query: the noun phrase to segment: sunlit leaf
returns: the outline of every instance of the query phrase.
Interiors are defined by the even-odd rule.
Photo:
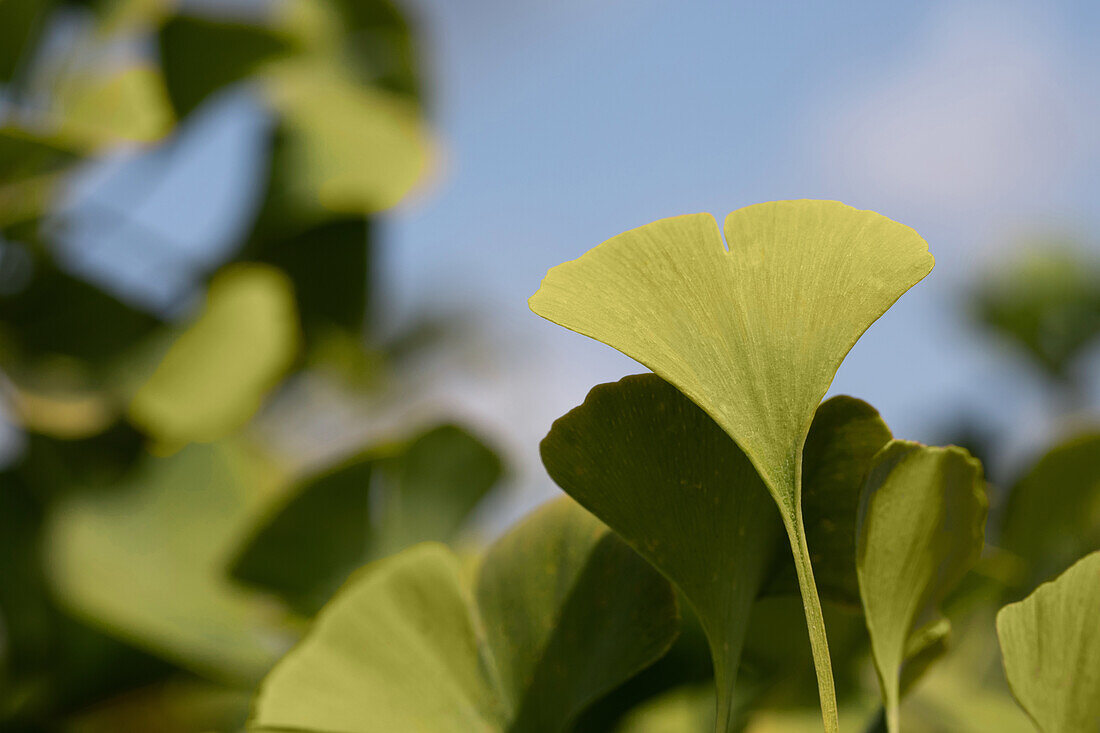
[[[779,507],[795,558],[821,692],[823,718],[829,731],[836,730],[836,710],[823,623],[802,521],[800,468],[803,448],[815,411],[841,362],[860,335],[902,295],[933,268],[926,243],[911,229],[872,212],[858,210],[836,202],[803,200],[761,204],[734,211],[725,221],[726,248],[713,216],[700,214],[661,220],[614,237],[573,261],[552,269],[529,302],[535,314],[608,344],[652,369],[701,407],[733,438],[753,463]]]
[[[55,100],[56,136],[70,144],[91,152],[119,143],[148,143],[160,139],[171,130],[174,120],[159,70],[140,63],[104,73],[83,72],[65,80],[57,92]]]
[[[502,470],[499,457],[476,437],[456,426],[441,426],[419,436],[407,446],[372,449],[318,475],[307,478],[287,493],[288,499],[264,519],[234,564],[232,574],[243,581],[277,591],[299,608],[312,614],[325,602],[354,568],[422,541],[452,541],[472,510],[498,481]]]
[[[898,705],[900,701],[903,667],[908,657],[916,657],[918,666],[928,661],[926,654],[936,648],[946,629],[939,624],[939,603],[977,560],[983,544],[985,520],[988,506],[980,464],[960,448],[932,448],[904,441],[893,441],[879,453],[867,481],[858,542],[857,569],[861,596],[890,731],[898,731]]]
[[[456,557],[442,545],[423,543],[366,568],[321,612],[306,639],[281,662],[263,683],[254,708],[254,728],[351,733],[509,731],[562,731],[596,697],[660,657],[674,638],[677,620],[674,598],[666,582],[601,524],[570,501],[562,499],[542,508],[491,547],[480,566],[475,590],[468,587]]]
[[[1029,589],[1039,582],[1051,579],[1084,554],[1100,549],[1100,433],[1075,437],[1055,447],[1037,461],[1010,490],[1003,514],[999,544],[1022,560],[1021,576],[1016,586]]]
[[[702,686],[678,688],[653,698],[637,708],[615,729],[615,733],[713,733],[715,712],[714,690],[712,686]]]
[[[243,454],[222,446],[191,446],[168,458],[149,457],[119,486],[74,493],[55,509],[46,537],[53,585],[64,603],[82,616],[121,637],[196,671],[221,679],[250,680],[262,674],[288,644],[284,633],[272,624],[271,613],[255,597],[234,586],[224,574],[225,565],[249,520],[269,499],[252,463]]]
[[[223,272],[211,283],[204,309],[198,320],[174,342],[153,374],[136,392],[128,409],[132,421],[168,445],[217,439],[242,426],[259,407],[266,394],[276,386],[297,355],[299,336],[293,291],[285,276],[273,268],[257,265],[240,265]]]
[[[1094,552],[1076,563],[1054,581],[1043,584],[1024,600],[1004,607],[997,615],[997,629],[1004,659],[1005,670],[1014,695],[1043,733],[1070,733],[1100,729],[1100,572],[1100,552]]]
[[[358,83],[325,64],[306,62],[284,62],[270,66],[264,75],[266,95],[281,119],[284,151],[273,163],[282,169],[273,172],[287,186],[292,206],[321,214],[366,214],[392,207],[404,197],[423,174],[427,165],[429,142],[417,108],[405,99]]]
[[[760,590],[780,528],[766,491],[755,470],[733,441],[701,409],[656,375],[638,375],[592,389],[583,404],[555,422],[540,450],[550,476],[570,495],[602,519],[679,587],[698,615],[709,640],[718,686],[718,730],[725,731],[732,714],[733,690],[750,607]]]

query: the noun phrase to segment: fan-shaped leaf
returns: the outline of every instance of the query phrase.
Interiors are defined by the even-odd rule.
[[[997,630],[1009,683],[1017,700],[1044,733],[1071,733],[1100,730],[1100,579],[1100,552],[1094,552],[1079,561],[1053,581],[1042,585],[1023,601],[1005,606],[997,615]]]
[[[865,488],[864,507],[858,540],[857,573],[871,644],[891,731],[896,731],[904,663],[913,656],[919,666],[929,661],[928,654],[938,648],[947,630],[939,621],[938,604],[979,558],[983,542],[987,503],[981,465],[961,448],[934,448],[903,441],[893,441],[878,454]]]
[[[480,567],[475,600],[454,555],[442,545],[421,544],[366,568],[321,612],[311,633],[267,676],[257,699],[253,723],[257,728],[350,733],[513,731],[563,731],[588,703],[663,654],[676,635],[677,617],[674,597],[668,584],[596,519],[565,499],[545,506],[508,533],[489,550]]]
[[[540,447],[545,466],[559,486],[606,522],[680,588],[700,618],[709,640],[719,692],[719,729],[725,731],[731,714],[732,694],[750,607],[759,591],[781,528],[760,478],[736,444],[697,406],[659,377],[649,374],[627,377],[616,383],[597,386],[590,392],[584,404],[557,420]]]

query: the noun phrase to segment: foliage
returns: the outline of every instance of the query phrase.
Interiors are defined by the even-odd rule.
[[[377,217],[414,191],[433,162],[414,32],[389,0],[276,0],[264,9],[162,0],[0,0],[0,366],[4,413],[19,429],[19,449],[0,475],[0,731],[218,730],[659,732],[848,730],[983,731],[1085,731],[1097,727],[1100,549],[1100,445],[1083,420],[1004,482],[964,449],[897,440],[874,407],[849,395],[824,399],[839,366],[862,333],[933,269],[927,243],[908,226],[834,201],[780,201],[741,208],[719,225],[706,213],[661,220],[621,234],[551,271],[529,302],[536,314],[620,350],[652,371],[594,387],[582,403],[554,423],[539,449],[549,477],[565,492],[481,549],[482,509],[508,474],[501,456],[475,432],[440,415],[394,422],[365,440],[331,427],[308,387],[320,381],[345,405],[402,403],[403,343],[419,335],[378,333]],[[1082,366],[1100,331],[1096,262],[1049,245],[1010,263],[969,298],[980,321],[1041,367],[1063,411],[1078,411],[1083,397]],[[217,253],[198,256],[194,232],[162,232],[141,223],[140,208],[195,153],[194,132],[229,100],[253,106],[264,120],[254,193]],[[86,189],[114,165],[124,166],[130,198],[121,212]],[[156,265],[126,279],[97,262],[121,241]],[[91,247],[71,233],[94,230]]]

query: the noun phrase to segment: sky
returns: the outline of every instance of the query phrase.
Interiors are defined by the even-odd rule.
[[[652,0],[534,2],[419,0],[412,3],[425,41],[432,116],[443,157],[429,182],[384,221],[384,284],[396,323],[425,308],[479,313],[486,349],[472,365],[467,352],[439,365],[431,399],[482,426],[516,458],[520,491],[502,512],[511,517],[551,491],[539,468],[536,446],[554,418],[581,402],[589,387],[644,368],[602,345],[541,320],[525,306],[546,270],[621,232],[665,216],[705,211],[719,216],[750,203],[787,198],[830,198],[877,211],[918,229],[937,259],[935,271],[871,329],[852,351],[829,392],[859,395],[879,408],[897,436],[934,442],[956,416],[986,415],[1013,428],[1005,440],[1023,457],[1053,430],[1044,390],[1025,363],[1002,358],[1005,347],[968,323],[964,300],[968,284],[1009,257],[1022,238],[1053,233],[1079,238],[1084,246],[1100,248],[1100,12],[1100,3],[950,2],[735,3]]]
[[[829,392],[865,398],[880,410],[898,437],[937,442],[955,419],[977,414],[1008,429],[1003,439],[1020,462],[1056,430],[1047,393],[1030,368],[966,319],[967,286],[1006,260],[1022,238],[1058,234],[1100,250],[1100,2],[712,2],[696,0],[530,0],[406,0],[421,37],[430,119],[440,152],[431,175],[403,204],[380,217],[382,327],[394,331],[425,313],[472,314],[474,327],[458,347],[442,349],[415,383],[418,410],[470,423],[504,451],[512,467],[512,493],[487,513],[500,527],[554,492],[538,461],[537,446],[554,419],[582,401],[589,388],[644,368],[609,348],[537,318],[525,305],[547,270],[624,231],[667,216],[706,211],[718,217],[747,204],[787,198],[827,198],[874,210],[913,227],[928,240],[937,268],[870,329],[849,355]],[[203,269],[227,255],[241,209],[256,199],[257,168],[267,119],[248,95],[237,93],[207,104],[160,159],[123,153],[91,170],[73,200],[93,199],[94,225],[76,227],[67,240],[73,266],[157,310],[186,312],[180,296]],[[151,193],[139,191],[143,166],[169,165],[172,177]],[[1093,359],[1092,405],[1100,404],[1100,354]],[[363,422],[363,415],[351,409],[333,425]],[[110,212],[125,209],[124,226]]]

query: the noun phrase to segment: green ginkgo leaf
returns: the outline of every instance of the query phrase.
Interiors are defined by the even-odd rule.
[[[502,473],[501,458],[473,435],[458,426],[443,425],[415,437],[406,445],[376,447],[299,482],[268,516],[263,516],[231,568],[234,578],[275,591],[303,613],[314,614],[355,568],[423,541],[451,542],[474,508],[496,484]]]
[[[1053,448],[1039,459],[1011,488],[1003,513],[999,545],[1021,560],[1019,581],[1015,587],[1024,589],[1017,598],[1038,583],[1055,577],[1080,557],[1100,548],[1100,432],[1075,437]]]
[[[591,701],[660,657],[675,638],[678,620],[674,595],[666,582],[601,523],[571,501],[563,499],[544,506],[494,544],[483,558],[474,589],[469,586],[457,558],[444,546],[425,542],[365,568],[318,616],[312,631],[266,678],[255,702],[253,726],[260,729],[361,733],[424,732],[439,733],[563,731]]]
[[[822,595],[847,606],[859,607],[860,599],[855,563],[857,527],[860,499],[865,481],[876,453],[892,439],[891,432],[877,411],[865,401],[843,395],[826,400],[817,410],[807,438],[803,456],[803,519],[816,583]],[[767,593],[797,590],[797,576],[788,551],[784,551],[783,566],[769,582]]]
[[[829,730],[836,730],[836,705],[829,668],[828,649],[802,521],[801,472],[803,446],[815,412],[843,359],[862,333],[906,291],[930,272],[934,262],[923,239],[913,230],[873,212],[858,210],[837,202],[801,200],[754,205],[732,212],[725,221],[726,248],[713,216],[704,213],[664,219],[614,237],[577,259],[552,269],[529,302],[535,314],[603,342],[637,360],[674,385],[712,417],[744,450],[779,506],[795,558],[819,680],[824,720]],[[698,557],[695,562],[707,564],[716,558]]]
[[[190,446],[170,457],[148,457],[117,486],[76,492],[57,504],[46,531],[47,565],[56,594],[68,608],[120,637],[197,672],[221,680],[255,682],[293,641],[261,598],[232,583],[224,574],[224,566],[251,518],[265,506],[274,490],[267,481],[258,480],[257,465],[244,451],[220,444]]]
[[[149,379],[135,393],[129,408],[130,420],[166,444],[176,445],[194,441],[209,441],[221,438],[245,424],[259,407],[267,393],[276,386],[298,353],[299,333],[293,291],[285,275],[266,265],[238,265],[220,274],[210,285],[206,305],[199,318],[173,343]]]
[[[941,621],[938,605],[979,558],[984,538],[984,525],[988,506],[980,463],[959,447],[935,448],[895,439],[880,452],[866,481],[858,540],[857,571],[861,596],[890,731],[898,731],[898,712],[906,660],[911,659],[921,668],[940,650],[948,628]]]
[[[1053,581],[1043,584],[1022,601],[1005,606],[998,614],[996,624],[1007,677],[1014,696],[1043,733],[1072,733],[1100,730],[1100,579],[1100,552],[1095,552],[1080,560]]]
[[[748,459],[706,413],[658,376],[646,373],[593,388],[583,404],[556,421],[541,445],[542,460],[555,483],[602,519],[680,588],[700,619],[710,645],[718,691],[718,729],[724,732],[732,723],[734,685],[751,604],[758,595],[781,530],[766,490]]]

